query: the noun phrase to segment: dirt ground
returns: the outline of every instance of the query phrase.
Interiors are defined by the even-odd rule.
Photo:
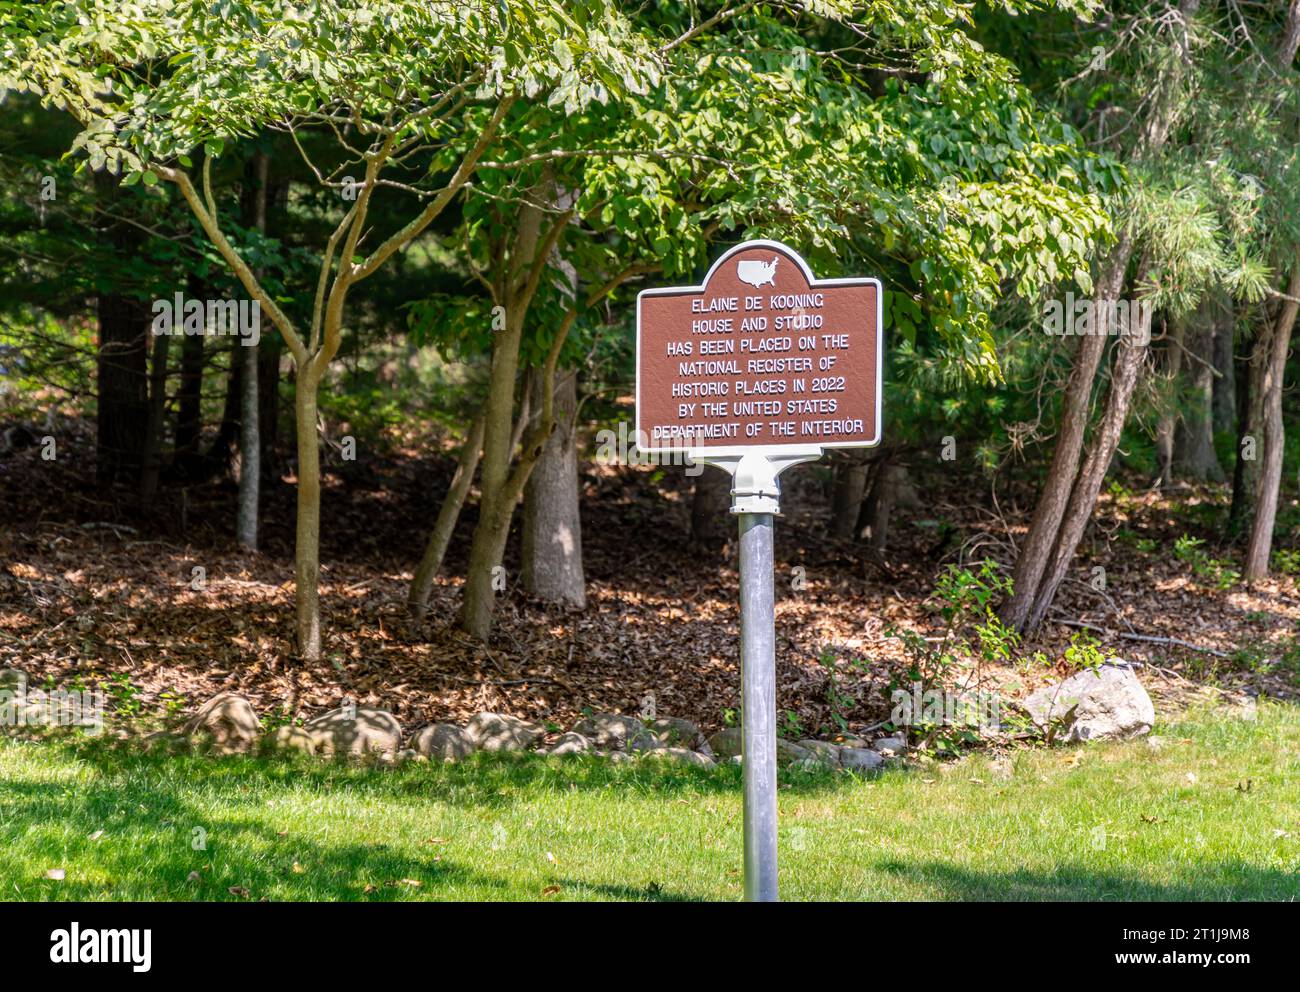
[[[400,446],[388,457],[332,465],[325,482],[322,598],[327,659],[304,665],[292,653],[292,475],[266,493],[259,555],[233,550],[234,489],[230,482],[165,491],[149,514],[133,507],[133,494],[94,482],[92,425],[73,422],[59,438],[59,458],[44,462],[37,447],[0,460],[0,495],[7,509],[0,549],[0,663],[62,685],[126,672],[145,709],[193,707],[224,688],[246,693],[262,713],[306,718],[350,698],[391,709],[408,729],[430,720],[462,721],[478,710],[507,711],[567,728],[584,709],[637,712],[651,695],[658,713],[686,717],[713,731],[739,703],[735,542],[703,548],[689,545],[690,482],[681,468],[584,466],[583,538],[590,603],[581,613],[530,601],[517,583],[517,533],[506,559],[512,586],[499,598],[496,633],[486,646],[457,631],[454,623],[473,510],[463,517],[425,624],[412,631],[404,613],[406,587],[452,469],[451,459]],[[946,565],[992,557],[1007,565],[1032,509],[1033,488],[999,481],[995,504],[988,480],[913,469],[921,503],[898,511],[887,554],[827,537],[828,473],[824,466],[790,472],[776,538],[779,713],[792,712],[807,733],[832,726],[829,673],[818,658],[833,658],[851,729],[864,729],[888,717],[888,688],[907,681],[900,642],[884,634],[890,624],[933,633],[933,582]],[[1107,493],[1055,612],[1057,620],[1021,648],[1025,656],[1041,650],[1053,664],[1027,672],[1007,664],[990,678],[1012,697],[1066,672],[1062,653],[1081,623],[1092,626],[1106,653],[1144,664],[1141,674],[1163,715],[1190,698],[1229,692],[1298,698],[1296,651],[1300,593],[1293,578],[1280,576],[1252,590],[1208,578],[1171,552],[1177,537],[1195,530],[1196,506],[1226,498],[1224,491],[1187,489],[1167,494]],[[1226,561],[1236,556],[1206,535],[1206,548]],[[1093,589],[1096,566],[1105,568],[1105,590]]]

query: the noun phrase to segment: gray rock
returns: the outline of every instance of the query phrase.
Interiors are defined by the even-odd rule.
[[[872,749],[842,747],[839,753],[841,767],[848,770],[867,770],[881,767],[884,763],[884,757]]]
[[[407,748],[399,751],[396,756],[397,763],[428,763],[429,759],[427,755],[423,754],[412,748]]]
[[[790,741],[778,738],[776,743],[777,759],[778,766],[784,767],[800,761],[813,760],[818,760],[818,755],[814,752]]]
[[[539,724],[521,719],[512,715],[481,712],[472,717],[464,730],[471,743],[478,749],[486,751],[511,751],[528,749],[545,734],[545,728]]]
[[[817,760],[830,767],[840,767],[840,747],[832,743],[809,739],[798,741],[798,745],[813,753]]]
[[[657,736],[647,730],[642,730],[626,741],[626,751],[633,753],[642,753],[661,750],[666,746]]]
[[[1133,671],[1127,667],[1106,664],[1096,671],[1090,670],[1078,673],[1058,684],[1037,690],[1026,699],[1024,704],[1035,724],[1044,730],[1059,721],[1061,725],[1056,731],[1056,740],[1070,742],[1103,739],[1126,739],[1148,733],[1155,722],[1154,704]]]
[[[255,711],[248,699],[232,692],[223,692],[212,698],[197,711],[184,726],[183,732],[186,737],[205,737],[210,739],[214,751],[219,754],[246,753],[254,749],[262,734],[262,727]]]
[[[704,736],[698,726],[688,720],[671,717],[661,717],[648,724],[647,729],[662,743],[667,746],[676,746],[695,748],[704,741]]]
[[[400,748],[403,734],[400,724],[392,714],[386,711],[369,707],[342,707],[309,721],[304,728],[316,745],[316,753],[326,757],[343,755],[360,756],[369,754],[384,759],[392,760]]]
[[[716,732],[707,742],[712,751],[720,762],[739,756],[742,748],[742,728],[732,727]],[[778,739],[776,743],[777,759],[778,765],[783,767],[793,762],[815,757],[814,753],[805,747],[783,739]]]
[[[904,754],[907,749],[906,740],[900,736],[879,739],[872,745],[872,749],[886,757],[898,756]]]
[[[561,736],[556,744],[548,753],[552,755],[563,755],[585,753],[591,751],[591,742],[581,734],[569,732]]]
[[[410,743],[411,749],[432,760],[455,761],[466,757],[474,752],[475,747],[465,730],[454,724],[434,723],[421,728],[413,737]]]
[[[311,734],[301,728],[287,725],[280,727],[266,739],[273,750],[297,750],[310,755],[316,752],[316,743]]]
[[[572,732],[585,736],[595,747],[605,749],[610,748],[622,750],[627,748],[629,742],[645,731],[644,724],[637,718],[614,713],[601,713],[585,717],[572,727]]]
[[[708,744],[716,756],[721,759],[728,759],[740,754],[742,749],[742,733],[740,727],[729,727],[717,732],[708,739]]]
[[[648,758],[668,760],[695,765],[701,767],[714,767],[715,762],[707,756],[683,747],[661,747],[645,753],[644,757]]]

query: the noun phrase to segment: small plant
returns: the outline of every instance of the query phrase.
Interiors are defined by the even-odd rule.
[[[1274,554],[1274,566],[1277,571],[1285,574],[1295,576],[1300,575],[1300,549],[1279,549]]]
[[[779,735],[783,738],[797,740],[807,736],[798,714],[792,710],[787,710],[782,719]]]
[[[1220,590],[1226,590],[1236,584],[1240,579],[1240,573],[1230,567],[1226,561],[1212,557],[1204,548],[1204,539],[1195,538],[1184,534],[1175,541],[1174,554],[1177,559],[1190,565],[1194,576]]]
[[[1089,670],[1095,671],[1105,664],[1106,659],[1099,647],[1100,642],[1085,631],[1080,631],[1071,636],[1069,647],[1064,652],[1065,660],[1070,667],[1077,671]]]
[[[1012,592],[1012,581],[1000,574],[995,563],[984,560],[975,571],[951,565],[939,579],[934,594],[944,626],[940,637],[927,638],[914,631],[890,626],[884,633],[901,641],[912,662],[907,673],[908,686],[923,695],[933,690],[971,692],[983,684],[983,665],[1009,661],[1020,640],[1015,630],[1004,625],[993,610],[993,603]],[[973,728],[914,719],[906,731],[917,740],[919,749],[953,753],[979,737]],[[891,692],[900,686],[890,684]]]
[[[839,660],[832,649],[826,647],[817,660],[827,674],[827,685],[825,695],[831,723],[822,727],[825,732],[845,734],[849,729],[849,717],[858,700],[843,687]],[[865,670],[867,666],[865,659],[851,659],[846,663],[849,670]]]
[[[163,706],[164,716],[164,721],[169,724],[178,722],[186,706],[186,698],[181,695],[165,689],[158,697]]]
[[[129,676],[125,673],[119,673],[109,677],[103,684],[104,691],[114,702],[114,709],[120,715],[133,717],[140,713],[142,706],[139,697],[139,690],[131,681]]]

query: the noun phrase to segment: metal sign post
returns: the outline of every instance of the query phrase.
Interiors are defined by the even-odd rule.
[[[819,459],[825,447],[868,447],[879,443],[881,432],[881,287],[876,279],[816,280],[801,256],[779,242],[753,241],[733,248],[714,263],[701,286],[644,290],[637,298],[637,446],[645,454],[681,454],[731,474],[732,513],[738,516],[739,535],[744,871],[744,894],[747,901],[777,901],[777,764],[774,596],[774,521],[780,511],[778,475],[790,466]]]

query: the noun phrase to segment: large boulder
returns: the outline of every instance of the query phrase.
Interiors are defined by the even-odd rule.
[[[866,748],[840,747],[839,752],[839,765],[842,769],[857,771],[879,768],[884,764],[884,757],[876,751]]]
[[[688,720],[672,717],[660,717],[647,724],[647,730],[666,747],[681,747],[696,749],[706,741],[698,726]]]
[[[840,747],[832,743],[810,739],[798,741],[799,746],[811,752],[819,763],[832,767],[840,767]]]
[[[410,743],[410,749],[427,758],[445,762],[463,759],[474,752],[475,746],[466,731],[457,725],[444,723],[428,724],[415,733]]]
[[[401,748],[402,728],[396,718],[389,712],[375,708],[345,706],[309,721],[304,728],[315,744],[317,753],[325,757],[348,755],[353,756],[372,755],[391,760]]]
[[[551,755],[566,755],[588,753],[591,749],[591,742],[581,734],[570,732],[562,735],[555,745],[547,752]]]
[[[316,743],[311,734],[302,728],[286,725],[278,728],[268,739],[268,744],[271,749],[280,751],[297,750],[309,755],[316,753]]]
[[[183,733],[186,737],[210,739],[214,752],[220,754],[246,753],[254,750],[262,734],[262,728],[255,710],[247,698],[232,692],[223,692],[212,698],[197,711],[184,726]]]
[[[545,734],[545,728],[538,724],[506,714],[481,712],[472,717],[464,730],[471,743],[478,749],[488,751],[503,751],[526,750]]]
[[[597,748],[626,750],[630,742],[640,740],[645,732],[645,727],[639,719],[615,713],[600,713],[585,717],[572,727],[572,732],[583,736]],[[644,750],[648,748],[643,746],[636,749]]]
[[[1104,739],[1126,739],[1148,733],[1154,724],[1155,716],[1153,702],[1130,667],[1104,664],[1100,669],[1080,672],[1058,684],[1037,690],[1026,699],[1024,704],[1035,724],[1045,731],[1057,724],[1055,739],[1067,742]]]
[[[741,727],[731,727],[717,732],[708,739],[707,744],[717,761],[724,762],[741,754],[743,743],[743,732]],[[776,742],[776,756],[778,765],[783,767],[797,762],[819,758],[815,752],[802,745],[778,738]]]
[[[776,742],[777,760],[778,766],[783,767],[797,763],[817,760],[818,756],[814,751],[790,741],[778,738]]]

